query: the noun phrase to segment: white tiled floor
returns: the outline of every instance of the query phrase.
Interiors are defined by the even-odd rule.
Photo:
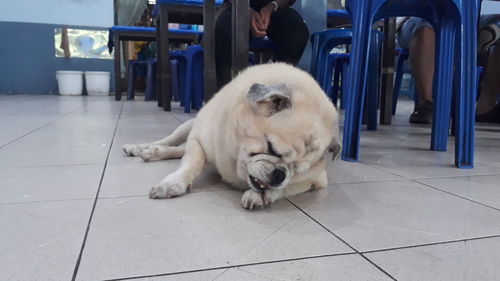
[[[393,124],[372,132],[362,131],[360,163],[337,161],[328,166],[329,188],[308,193],[280,201],[265,210],[247,211],[240,207],[241,193],[230,189],[215,175],[206,172],[195,183],[192,193],[172,200],[151,200],[146,196],[151,186],[178,166],[180,160],[146,163],[139,159],[124,156],[119,148],[120,144],[150,141],[161,138],[191,116],[182,113],[178,107],[171,113],[162,112],[154,103],[137,100],[118,102],[106,97],[0,96],[0,280],[152,280],[156,281],[261,280],[499,280],[500,268],[500,126],[482,125],[477,128],[475,169],[465,170],[453,168],[453,141],[451,137],[448,152],[428,151],[430,130],[429,126],[411,126],[406,122],[412,104],[401,101]]]

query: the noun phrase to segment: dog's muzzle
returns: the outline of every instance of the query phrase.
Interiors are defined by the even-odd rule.
[[[271,173],[269,184],[264,181],[258,178],[250,175],[249,178],[251,185],[256,188],[262,191],[267,188],[271,187],[275,187],[281,185],[286,178],[286,171],[283,170],[279,168],[276,169]]]

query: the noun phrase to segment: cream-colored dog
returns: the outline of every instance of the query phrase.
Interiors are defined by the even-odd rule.
[[[127,155],[140,156],[146,161],[150,161],[182,157],[181,165],[177,170],[160,181],[149,193],[150,198],[169,198],[183,195],[190,190],[192,182],[201,172],[205,164],[212,164],[228,184],[245,191],[242,198],[242,207],[252,209],[267,205],[281,198],[324,187],[328,184],[324,157],[328,150],[334,153],[334,157],[340,152],[340,146],[338,131],[338,116],[334,107],[314,79],[305,72],[286,64],[278,63],[256,66],[246,69],[215,95],[199,112],[196,118],[182,124],[170,136],[153,143],[124,145],[123,149]]]

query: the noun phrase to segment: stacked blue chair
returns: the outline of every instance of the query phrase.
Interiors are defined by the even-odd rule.
[[[352,39],[352,31],[349,29],[332,29],[312,34],[311,39],[312,50],[311,63],[311,68],[310,72],[315,79],[325,91],[328,91],[331,81],[331,72],[328,74],[328,58],[331,50],[338,45],[350,44]]]
[[[315,33],[311,36],[312,47],[311,72],[313,76],[327,94],[332,91],[331,100],[336,103],[338,88],[338,78],[340,70],[334,71],[334,61],[340,68],[340,63],[346,66],[345,60],[351,55],[347,54],[330,54],[330,51],[336,46],[344,44],[349,44],[352,38],[349,37],[352,33],[350,29],[333,29]],[[366,122],[369,130],[377,130],[378,90],[381,53],[383,35],[380,31],[374,30],[372,32],[374,35],[371,41],[372,45],[369,64],[370,68],[368,95],[366,100],[365,115]],[[343,78],[344,81],[348,81],[348,79],[344,79],[346,76],[344,71]],[[345,98],[342,98],[341,109],[344,102]],[[332,87],[332,76],[334,76],[334,82]],[[347,83],[342,83],[344,88]]]
[[[155,90],[155,67],[157,60],[155,59],[150,59],[146,60],[129,60],[128,65],[128,79],[127,100],[133,100],[135,95],[135,82],[136,66],[142,64],[146,64],[146,82],[145,97],[145,101],[151,101],[155,99],[154,88]]]
[[[170,59],[171,82],[172,94],[172,100],[175,101],[179,101],[180,99],[180,93],[179,72],[178,67],[179,69],[179,64],[177,60],[175,59]]]
[[[344,109],[342,100],[343,90],[347,81],[345,78],[347,67],[349,63],[350,53],[331,53],[328,58],[327,73],[327,79],[333,75],[333,81],[331,86],[326,90],[327,94],[332,101],[336,104],[339,97],[341,98],[341,109]]]
[[[369,43],[371,35],[369,31],[373,22],[382,18],[396,16],[414,16],[423,18],[429,21],[436,31],[436,64],[433,87],[433,97],[434,103],[431,145],[431,150],[445,151],[448,138],[453,79],[457,80],[455,93],[457,113],[456,117],[455,166],[462,168],[472,168],[474,151],[474,111],[477,81],[475,73],[476,57],[476,44],[469,44],[476,41],[479,0],[347,0],[346,5],[352,17],[353,38],[352,43],[351,62],[348,71],[349,83],[346,107],[342,158],[347,161],[357,161],[358,157],[362,107],[368,74],[368,56],[370,48]],[[455,70],[453,73],[453,63],[455,63]]]
[[[185,50],[170,51],[170,57],[178,62],[178,69],[179,97],[181,104],[184,108],[184,113],[189,113],[191,109],[199,110],[203,104],[203,50],[200,46],[196,45],[194,46],[190,46]]]

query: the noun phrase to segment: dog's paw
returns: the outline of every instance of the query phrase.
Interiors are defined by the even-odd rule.
[[[142,150],[147,149],[147,145],[145,144],[126,144],[121,147],[125,154],[129,156],[141,156]]]
[[[252,210],[254,209],[261,208],[271,203],[271,201],[267,197],[265,193],[260,193],[250,189],[245,192],[242,197],[242,207],[246,209]]]
[[[187,193],[191,185],[180,181],[163,180],[156,186],[152,188],[148,196],[153,199],[177,197]]]
[[[141,151],[139,155],[143,160],[143,161],[148,162],[154,160],[153,158],[154,154],[152,150],[150,149],[145,149]]]

